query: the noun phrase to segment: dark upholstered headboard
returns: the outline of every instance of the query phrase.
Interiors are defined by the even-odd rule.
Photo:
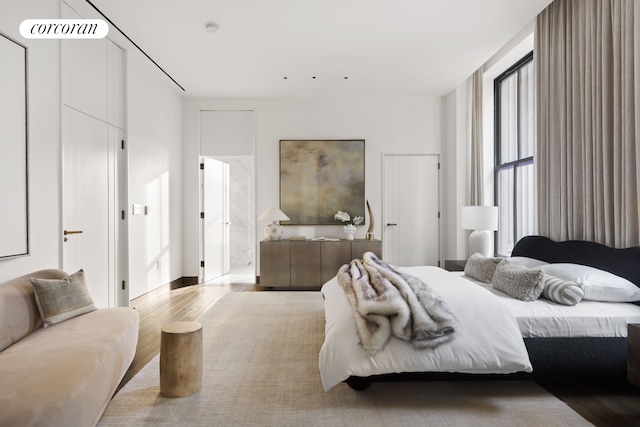
[[[526,236],[517,243],[512,252],[511,256],[524,256],[537,259],[551,263],[574,263],[593,267],[613,273],[630,281],[640,288],[640,246],[621,249],[613,248],[593,242],[576,240],[557,242],[541,236]]]

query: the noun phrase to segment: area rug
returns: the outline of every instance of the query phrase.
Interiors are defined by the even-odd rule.
[[[323,391],[318,368],[318,356],[324,336],[324,316],[322,295],[318,292],[274,292],[228,293],[199,319],[203,326],[204,356],[203,388],[199,393],[183,398],[165,398],[159,392],[159,357],[155,358],[146,366],[113,398],[100,421],[99,426],[343,426],[506,426],[586,426],[590,424],[565,404],[532,381],[471,381],[395,382],[375,383],[366,391],[356,392],[343,383],[327,392]]]

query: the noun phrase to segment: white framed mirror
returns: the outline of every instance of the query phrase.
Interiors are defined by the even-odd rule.
[[[0,160],[0,259],[29,255],[28,176],[28,134],[27,47],[6,35],[0,32],[0,145],[1,149]]]

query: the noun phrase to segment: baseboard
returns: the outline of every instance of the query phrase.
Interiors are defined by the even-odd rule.
[[[134,308],[139,305],[143,304],[169,292],[172,290],[184,287],[198,284],[198,276],[186,276],[174,280],[170,282],[131,300],[129,306]]]
[[[182,284],[171,289],[174,289],[182,287],[194,285],[198,284],[198,277],[196,276],[185,276],[187,277],[182,277],[177,280],[181,280]],[[172,282],[173,283],[177,281]]]

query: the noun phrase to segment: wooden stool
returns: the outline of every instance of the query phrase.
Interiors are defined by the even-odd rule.
[[[191,395],[201,390],[202,380],[203,350],[202,341],[202,327],[200,323],[194,322],[176,322],[164,325],[161,330],[160,361],[160,390],[162,395],[166,397],[183,397]]]

